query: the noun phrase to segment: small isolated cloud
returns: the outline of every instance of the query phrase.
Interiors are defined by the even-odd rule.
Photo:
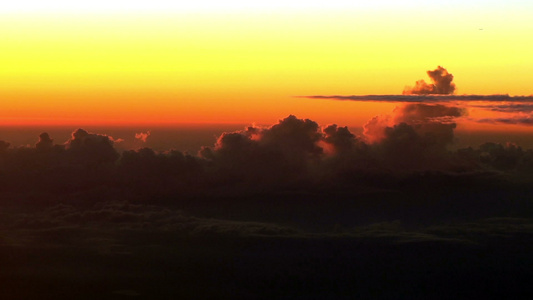
[[[452,82],[454,77],[445,68],[438,66],[436,70],[426,72],[431,79],[432,83],[427,83],[423,80],[418,80],[414,87],[406,87],[403,92],[403,94],[411,95],[412,94],[420,94],[424,95],[429,94],[453,94],[456,88],[454,83]]]
[[[151,134],[150,130],[145,132],[136,133],[135,135],[135,139],[144,142],[146,142],[148,138]]]

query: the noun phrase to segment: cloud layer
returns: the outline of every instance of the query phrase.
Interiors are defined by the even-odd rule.
[[[331,95],[329,96],[325,95],[297,96],[302,98],[323,99],[369,102],[406,102],[408,103],[413,102],[417,103],[422,102],[438,103],[445,102],[506,102],[529,103],[533,103],[533,96],[511,96],[506,94],[484,95],[424,95],[426,94],[416,95],[409,94],[405,95],[351,95],[347,96],[337,95]]]

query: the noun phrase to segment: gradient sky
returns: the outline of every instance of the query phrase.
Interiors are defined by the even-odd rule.
[[[290,114],[314,120],[321,124],[334,123],[359,127],[374,115],[391,111],[397,104],[349,102],[293,98],[297,95],[366,94],[400,94],[404,87],[426,77],[425,71],[442,65],[454,75],[458,94],[492,94],[531,95],[533,78],[532,38],[533,24],[530,19],[533,4],[520,1],[448,1],[441,3],[420,1],[309,1],[252,1],[127,1],[19,1],[1,5],[0,14],[0,98],[3,103],[0,118],[2,124],[56,124],[211,123],[248,123],[271,124]]]

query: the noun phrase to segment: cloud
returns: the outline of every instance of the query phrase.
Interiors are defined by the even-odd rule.
[[[427,71],[428,76],[430,77],[433,83],[429,84],[422,80],[417,81],[415,87],[406,87],[401,95],[371,95],[319,95],[295,96],[299,98],[324,99],[351,101],[390,102],[404,102],[408,103],[412,102],[416,103],[429,102],[481,102],[523,102],[528,103],[533,102],[533,95],[525,96],[511,96],[507,94],[478,95],[474,94],[470,95],[454,95],[456,86],[453,82],[453,75],[439,65],[438,68],[432,71]]]
[[[364,134],[367,140],[371,143],[375,143],[383,140],[386,136],[385,131],[392,126],[403,123],[412,126],[417,133],[423,136],[431,136],[440,144],[445,145],[453,142],[453,130],[456,126],[453,119],[467,114],[464,109],[457,107],[438,104],[427,104],[417,103],[415,104],[407,104],[395,109],[392,116],[377,116],[371,119],[364,127]]]
[[[478,95],[472,94],[474,95],[351,95],[347,96],[337,95],[322,95],[296,96],[300,98],[321,99],[326,99],[346,101],[373,102],[404,102],[408,103],[412,102],[417,103],[423,103],[457,102],[508,102],[529,103],[533,102],[533,96],[512,96],[505,94],[483,95]]]
[[[323,136],[317,123],[308,119],[300,119],[291,115],[268,128],[249,127],[242,131],[224,133],[218,138],[214,148],[205,147],[199,152],[200,157],[209,160],[214,169],[219,173],[219,179],[223,180],[238,181],[245,183],[250,181],[261,182],[265,184],[288,182],[300,179],[308,174],[308,169],[312,163],[318,161],[323,153],[323,149],[318,144]]]
[[[484,105],[472,106],[472,107],[485,109],[488,110],[497,112],[510,113],[532,113],[533,111],[533,104],[528,103],[522,104],[524,103],[507,103],[505,104],[498,104]]]
[[[533,117],[531,116],[523,116],[525,117],[515,116],[517,117],[505,118],[486,118],[474,120],[475,121],[479,123],[498,124],[511,124],[516,125],[533,126]]]
[[[341,127],[333,124],[326,127],[322,130],[324,134],[323,140],[325,144],[331,145],[332,147],[333,154],[337,154],[337,155],[351,152],[355,149],[361,147],[362,141],[349,131],[348,126]]]
[[[72,159],[83,164],[97,164],[109,162],[113,162],[120,156],[113,146],[113,139],[106,135],[88,133],[88,132],[80,128],[73,132],[71,137],[65,144],[65,148]]]
[[[414,87],[406,87],[403,92],[403,94],[411,95],[412,94],[453,94],[456,88],[453,82],[453,75],[449,73],[444,67],[438,66],[438,68],[432,71],[426,71],[432,82],[429,84],[422,80],[417,81]]]
[[[533,111],[533,95],[525,96],[511,96],[507,94],[479,95],[453,95],[455,88],[452,75],[440,65],[437,69],[427,72],[433,83],[429,84],[422,80],[418,81],[415,87],[406,87],[402,95],[333,95],[329,96],[325,95],[297,96],[301,98],[324,99],[347,101],[402,103],[406,104],[394,112],[394,116],[380,115],[373,118],[364,125],[364,134],[366,141],[372,144],[379,142],[386,138],[385,132],[386,128],[402,123],[413,126],[418,134],[425,135],[432,135],[444,144],[449,144],[453,139],[453,130],[456,126],[455,122],[457,118],[468,115],[467,107],[502,113],[515,114],[511,116],[476,119],[472,118],[468,120],[480,123],[503,124],[509,124],[529,126],[533,125],[533,119],[530,115]]]
[[[7,151],[8,147],[9,149],[10,143],[2,140],[0,140],[0,141],[0,153]]]
[[[35,146],[38,151],[45,151],[51,149],[53,146],[53,139],[51,139],[48,133],[44,132],[39,135],[39,139]]]
[[[135,135],[135,139],[140,140],[138,141],[146,142],[148,138],[151,134],[151,132],[149,131],[145,132],[143,132],[137,133]]]

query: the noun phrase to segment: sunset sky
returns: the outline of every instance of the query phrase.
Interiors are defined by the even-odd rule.
[[[0,299],[378,299],[533,299],[533,47],[533,0],[365,0],[10,0],[0,4]]]
[[[374,115],[391,112],[397,104],[391,103],[357,102],[296,98],[300,95],[340,95],[401,94],[404,87],[427,77],[425,72],[441,65],[454,75],[458,94],[494,94],[531,95],[533,78],[531,3],[522,1],[449,1],[441,3],[421,1],[195,1],[25,1],[3,4],[0,10],[0,96],[2,103],[0,124],[64,124],[247,123],[270,124],[290,114],[314,120],[321,124],[336,123],[341,125],[360,126]]]

